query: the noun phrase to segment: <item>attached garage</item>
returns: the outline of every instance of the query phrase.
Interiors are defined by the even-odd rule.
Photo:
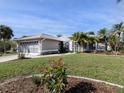
[[[18,52],[21,52],[26,55],[39,55],[47,53],[57,53],[59,48],[59,44],[62,40],[57,37],[55,37],[50,35],[44,34],[40,34],[42,35],[34,36],[29,36],[21,38],[15,39],[17,41],[18,45],[17,49],[18,47]]]

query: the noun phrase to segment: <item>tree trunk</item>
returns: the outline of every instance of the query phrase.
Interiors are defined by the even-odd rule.
[[[4,52],[5,55],[6,51],[6,43],[4,39],[3,41],[3,45],[4,49],[3,53]]]
[[[105,42],[105,50],[107,53],[107,42]]]
[[[105,52],[107,52],[107,41],[106,37],[104,38],[105,42]]]

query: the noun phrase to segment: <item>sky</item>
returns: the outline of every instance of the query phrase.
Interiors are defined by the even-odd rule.
[[[16,38],[18,37],[30,35],[37,35],[43,33],[52,35],[56,35],[60,34],[65,36],[69,36],[75,32],[79,31],[81,32],[85,32],[94,31],[96,34],[99,29],[100,29],[105,27],[111,29],[113,25],[122,21],[124,21],[124,0],[120,3],[118,4],[117,5],[116,0],[0,0],[0,24],[6,25],[10,27],[13,31]]]

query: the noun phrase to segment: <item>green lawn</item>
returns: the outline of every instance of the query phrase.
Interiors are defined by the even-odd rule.
[[[106,56],[102,55],[84,54],[72,54],[74,55],[62,56],[63,60],[64,63],[67,64],[68,72],[68,74],[73,75],[83,76],[97,79],[104,80],[115,83],[119,84],[124,85],[124,56]],[[17,76],[25,75],[29,75],[31,74],[40,72],[42,68],[46,65],[49,58],[39,58],[35,59],[30,59],[18,60],[4,63],[0,63],[0,81]],[[50,59],[55,59],[59,57],[53,57]]]

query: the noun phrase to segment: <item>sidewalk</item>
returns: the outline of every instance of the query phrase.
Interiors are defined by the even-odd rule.
[[[33,56],[29,55],[31,56],[27,56],[25,57],[32,58],[39,58],[48,57],[61,56],[74,54],[76,53],[65,53],[63,54],[53,54],[45,55]]]

